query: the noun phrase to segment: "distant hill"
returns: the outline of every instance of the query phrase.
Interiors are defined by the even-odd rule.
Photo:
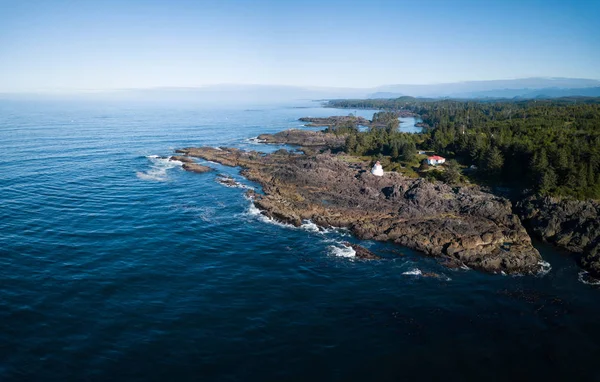
[[[441,97],[464,98],[510,98],[519,97],[524,98],[578,96],[599,96],[600,80],[563,78],[523,78],[525,79],[481,81],[473,81],[425,85],[389,85],[378,87],[375,92],[369,94],[368,98],[395,98],[405,95],[409,95],[417,97]]]
[[[525,94],[520,97],[524,98],[549,98],[568,97],[573,96],[596,97],[600,97],[600,87],[594,87],[590,88],[564,89],[548,88],[550,89],[540,89],[536,91]]]
[[[571,96],[600,96],[600,81],[591,79],[555,78],[525,78],[510,80],[476,81],[421,85],[388,85],[372,88],[346,88],[307,86],[263,85],[251,85],[229,84],[194,87],[177,87],[122,89],[103,91],[76,91],[47,92],[12,94],[0,94],[0,99],[38,99],[42,98],[127,100],[165,102],[184,102],[221,103],[250,102],[254,103],[291,102],[301,100],[350,99],[348,98],[363,99],[367,98],[380,99],[390,99],[405,96],[440,98],[548,98]]]

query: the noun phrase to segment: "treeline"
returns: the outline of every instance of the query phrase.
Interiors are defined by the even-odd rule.
[[[393,111],[400,109],[409,110],[419,115],[428,126],[425,139],[419,148],[435,150],[439,154],[454,158],[464,165],[476,167],[478,176],[492,183],[532,189],[542,194],[563,195],[579,198],[600,198],[600,99],[586,98],[575,98],[551,100],[503,101],[490,102],[443,100],[439,101],[421,100],[407,97],[394,100],[357,100],[333,101],[333,106],[355,108],[359,107],[378,108]],[[379,143],[365,142],[371,153],[381,148],[382,153],[390,151],[389,136],[378,135],[373,132],[373,139],[382,139]]]
[[[408,162],[412,161],[417,153],[416,144],[416,135],[398,132],[398,126],[392,129],[392,124],[383,127],[371,126],[367,132],[351,134],[346,138],[345,147],[345,151],[351,154],[363,156],[367,155],[372,156],[376,156],[383,155],[388,156],[395,161],[403,161]]]
[[[350,154],[364,156],[376,156],[383,155],[388,156],[395,161],[412,161],[417,153],[416,147],[417,135],[404,133],[399,132],[399,121],[397,112],[382,111],[374,114],[367,131],[361,132],[359,128],[359,119],[351,115],[349,117],[339,121],[324,130],[325,132],[340,135],[342,134],[347,135],[344,151]]]

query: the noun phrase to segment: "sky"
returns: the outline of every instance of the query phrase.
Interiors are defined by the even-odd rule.
[[[0,0],[0,92],[96,90],[165,87],[191,87],[219,84],[255,84],[366,88],[389,84],[423,84],[532,77],[566,77],[600,79],[600,0],[555,1],[551,0],[432,0],[408,1],[394,0],[349,1],[183,0],[158,1],[148,0]]]

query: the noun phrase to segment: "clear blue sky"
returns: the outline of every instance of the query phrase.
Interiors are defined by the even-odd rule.
[[[165,86],[196,86],[225,83],[365,87],[397,83],[416,84],[541,76],[558,77],[600,78],[600,0],[578,1],[531,0],[317,1],[287,1],[173,0],[169,1],[85,0],[0,0],[0,91],[137,88]]]

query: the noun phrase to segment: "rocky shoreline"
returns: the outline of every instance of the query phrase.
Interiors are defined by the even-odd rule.
[[[508,200],[470,188],[454,188],[439,182],[407,178],[397,173],[387,173],[382,178],[370,175],[366,163],[348,163],[343,156],[327,152],[300,155],[281,150],[267,155],[254,151],[249,152],[231,148],[202,147],[179,149],[178,153],[231,166],[243,167],[242,175],[262,186],[264,194],[248,191],[256,206],[264,214],[277,220],[299,226],[307,219],[322,227],[347,227],[357,238],[393,242],[445,260],[450,265],[465,265],[471,268],[497,273],[535,273],[540,271],[542,260],[517,216],[513,214],[511,204]],[[323,137],[316,132],[306,132],[305,137],[317,137],[320,144]],[[292,143],[281,138],[277,143]],[[288,133],[274,134],[280,138]]]
[[[446,265],[453,267],[464,265],[473,268],[496,273],[536,273],[544,267],[539,253],[532,245],[526,226],[531,235],[576,254],[578,263],[591,277],[600,278],[600,202],[533,196],[520,201],[513,206],[509,200],[482,191],[476,187],[463,187],[453,188],[443,183],[405,177],[397,173],[386,173],[384,177],[374,177],[369,172],[368,164],[354,160],[340,152],[347,136],[314,131],[292,129],[273,134],[263,134],[258,137],[262,142],[295,145],[301,148],[302,154],[280,150],[268,155],[255,151],[247,152],[232,148],[188,148],[177,150],[181,154],[170,159],[183,161],[185,170],[200,172],[211,171],[210,167],[199,165],[191,158],[196,157],[230,166],[243,168],[242,175],[262,186],[264,194],[248,191],[256,206],[267,216],[297,226],[307,219],[322,227],[347,227],[357,238],[393,242],[445,260]],[[362,258],[373,259],[378,255],[370,255],[359,249]],[[190,166],[199,166],[197,171]]]
[[[558,198],[533,196],[518,202],[516,208],[524,223],[532,233],[545,241],[567,250],[578,255],[578,260],[581,266],[595,278],[600,278],[600,202],[591,200],[583,201]]]

